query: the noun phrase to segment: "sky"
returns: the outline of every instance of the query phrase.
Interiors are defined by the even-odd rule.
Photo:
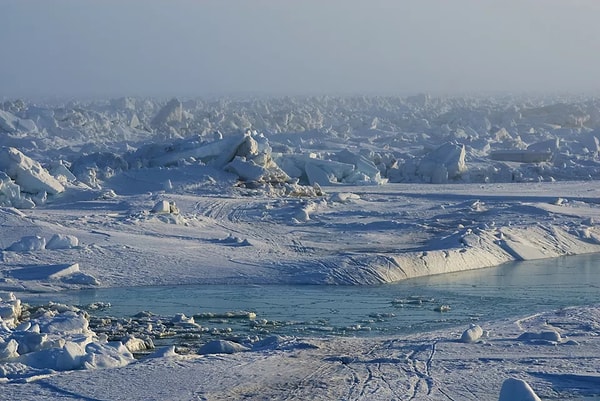
[[[600,92],[600,0],[184,0],[0,0],[0,97],[71,96],[200,96],[254,94],[263,95],[361,94],[405,95],[423,92],[450,94],[493,92]]]

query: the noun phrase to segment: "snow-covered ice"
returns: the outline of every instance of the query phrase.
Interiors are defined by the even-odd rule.
[[[7,101],[0,105],[0,241],[1,276],[0,379],[4,382],[0,398],[53,399],[59,395],[79,399],[425,399],[564,399],[599,395],[598,355],[598,306],[548,312],[535,316],[397,338],[320,338],[222,339],[206,344],[202,352],[182,355],[168,348],[136,361],[131,353],[152,349],[152,339],[124,336],[115,342],[89,328],[86,312],[72,306],[56,304],[36,309],[21,308],[19,292],[48,292],[100,287],[194,284],[272,284],[372,285],[415,277],[493,266],[507,262],[600,252],[599,104],[596,98],[382,98],[309,97],[239,101],[124,99],[51,105]],[[182,315],[174,325],[199,325]]]

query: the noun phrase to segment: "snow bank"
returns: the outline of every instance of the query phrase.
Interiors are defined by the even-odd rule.
[[[315,284],[322,283],[352,285],[389,283],[415,277],[448,273],[494,266],[513,261],[532,260],[578,254],[600,252],[600,243],[592,241],[559,227],[551,225],[545,226],[540,225],[531,227],[500,227],[493,229],[466,230],[430,244],[430,249],[421,251],[392,252],[385,254],[374,252],[367,254],[342,254],[330,259],[320,261],[318,271],[311,266],[315,262],[309,262],[306,266],[306,273],[298,277],[298,281]],[[301,209],[302,214],[295,216],[299,221],[303,216],[306,222],[309,218],[307,211]]]
[[[12,277],[22,280],[54,280],[63,278],[80,272],[79,266],[78,262],[73,264],[42,265],[37,266],[27,267],[11,271]]]
[[[93,276],[81,271],[78,263],[73,263],[69,264],[35,265],[11,270],[6,274],[11,278],[20,280],[23,284],[28,281],[53,282],[59,281],[62,283],[87,286],[96,286],[100,284],[98,280]]]

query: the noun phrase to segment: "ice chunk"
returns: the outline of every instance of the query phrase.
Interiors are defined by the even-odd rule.
[[[541,401],[539,397],[535,393],[528,383],[520,379],[509,378],[504,381],[501,389],[499,399],[498,401]]]
[[[224,169],[229,172],[236,174],[242,181],[246,181],[250,182],[253,181],[257,182],[262,180],[262,178],[266,173],[266,169],[258,165],[252,161],[247,161],[238,156],[236,156],[231,162],[226,165]]]
[[[63,192],[64,188],[60,182],[49,174],[38,162],[28,157],[15,148],[9,147],[2,147],[0,150],[0,169],[10,176],[20,187],[21,191],[34,194],[41,192],[45,192],[49,194],[55,194]]]
[[[357,154],[346,149],[337,153],[337,158],[340,162],[354,165],[356,170],[364,174],[369,177],[373,178],[377,176],[380,172],[373,162],[361,155]]]
[[[527,340],[531,341],[540,340],[549,342],[558,343],[562,341],[561,334],[554,330],[547,330],[539,333],[531,332],[525,332],[519,336],[518,340]]]
[[[238,152],[238,148],[245,143],[247,134],[238,134],[222,139],[207,143],[202,143],[195,140],[190,140],[180,141],[166,148],[157,148],[156,146],[150,145],[140,148],[134,155],[137,159],[147,160],[151,166],[165,166],[176,165],[178,162],[192,158],[207,163],[211,163],[219,167],[223,166],[230,162],[235,157]]]
[[[76,180],[75,176],[65,165],[63,161],[59,161],[52,164],[50,168],[50,171],[53,176],[62,183],[67,182],[72,182]]]
[[[23,268],[14,270],[10,273],[12,277],[22,280],[49,280],[63,278],[79,272],[79,266],[78,262],[73,264],[41,265]]]
[[[361,199],[359,195],[352,193],[348,193],[338,192],[340,193],[335,193],[331,195],[330,200],[331,202],[344,203],[349,203],[353,201],[356,201]]]
[[[324,186],[329,185],[338,181],[334,169],[327,169],[327,167],[331,167],[338,164],[334,162],[329,163],[313,163],[311,158],[307,162],[305,166],[305,174],[308,179],[309,185],[313,185],[318,184]],[[351,171],[350,166],[348,166],[348,170]]]
[[[61,278],[62,282],[70,284],[83,285],[93,285],[95,286],[101,283],[92,275],[86,273],[80,272],[75,272],[75,273],[67,275]]]
[[[148,342],[142,339],[136,337],[132,335],[127,336],[120,340],[126,348],[132,353],[146,350],[155,348],[152,342]]]
[[[238,343],[232,341],[224,340],[216,340],[208,343],[204,345],[198,350],[198,354],[204,355],[209,354],[233,354],[233,353],[249,351],[250,348]]]
[[[185,314],[181,313],[177,313],[171,320],[172,323],[177,324],[195,324],[194,317],[187,317]]]
[[[468,343],[474,342],[480,339],[483,334],[483,332],[482,328],[478,325],[472,324],[470,328],[464,331],[461,337],[461,342]]]
[[[35,207],[34,202],[29,199],[23,197],[20,186],[15,183],[4,171],[0,171],[0,206],[4,206],[24,208],[31,208]]]
[[[111,367],[123,366],[134,361],[133,357],[126,347],[121,342],[109,343],[89,329],[87,314],[74,307],[58,304],[49,304],[24,317],[24,321],[17,326],[7,327],[4,321],[0,319],[0,354],[0,380],[17,380],[23,377],[30,377],[32,373],[40,369],[45,370],[68,370],[86,368]],[[10,293],[6,297],[3,293],[0,307],[12,308],[21,302]],[[13,370],[9,365],[19,368]]]
[[[24,332],[20,333],[14,333],[13,336],[18,342],[18,347],[17,352],[20,354],[25,354],[38,351],[44,348],[44,344],[48,342],[48,335],[45,333],[40,333],[34,330]]]
[[[3,110],[0,110],[0,130],[11,133],[16,131],[16,126],[18,123],[18,117],[14,116],[13,114]]]
[[[80,344],[74,342],[68,341],[57,354],[56,359],[56,370],[70,370],[75,369],[81,367],[81,361],[82,357],[86,355],[85,348]]]
[[[104,344],[93,342],[86,346],[86,354],[82,359],[82,363],[83,367],[88,369],[107,368],[111,368],[124,366],[134,361],[134,357],[121,342]]]
[[[154,213],[169,213],[170,209],[169,202],[164,200],[162,200],[157,202],[154,206],[151,211]]]
[[[72,235],[54,234],[51,238],[46,245],[46,249],[68,249],[77,247],[79,244],[78,238]]]
[[[259,145],[257,141],[250,135],[246,134],[242,143],[237,147],[235,156],[246,157],[255,156],[259,154]]]
[[[0,341],[0,361],[4,359],[15,358],[19,356],[18,352],[17,351],[19,343],[14,339],[10,339],[10,340],[6,342]]]
[[[432,183],[444,183],[450,180],[460,178],[463,173],[467,171],[465,160],[466,153],[464,145],[452,143],[446,143],[425,156],[418,165],[417,172],[423,179],[428,180]]]
[[[51,313],[43,316],[39,319],[40,333],[58,333],[63,335],[68,334],[90,334],[89,327],[89,323],[85,316],[81,313],[78,313],[74,311],[66,311],[55,315]]]
[[[169,346],[165,347],[159,348],[158,349],[148,356],[148,358],[168,358],[177,357],[178,355],[175,350],[175,346]]]
[[[45,249],[46,245],[46,240],[44,237],[36,236],[25,236],[18,241],[9,246],[6,250],[11,251],[18,252],[37,251]]]
[[[183,110],[182,103],[177,98],[173,98],[161,109],[159,111],[150,124],[155,128],[162,128],[167,125],[174,122],[181,122],[183,117]]]
[[[16,132],[33,132],[37,131],[36,125],[33,120],[27,119],[22,119],[7,111],[0,110],[0,131],[11,133]]]
[[[14,327],[18,320],[22,312],[22,307],[20,299],[11,299],[0,302],[0,322],[2,322],[6,325],[10,327]]]
[[[539,163],[551,160],[553,153],[549,151],[518,150],[511,149],[507,150],[498,150],[490,152],[490,159],[498,161],[505,161],[523,163]]]

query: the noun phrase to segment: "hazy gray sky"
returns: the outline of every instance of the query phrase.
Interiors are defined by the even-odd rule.
[[[137,0],[0,0],[0,97],[48,95],[67,96],[90,95],[109,96],[132,95],[195,95],[245,93],[278,94],[407,94],[416,92],[547,91],[600,92],[600,0],[211,0]]]

